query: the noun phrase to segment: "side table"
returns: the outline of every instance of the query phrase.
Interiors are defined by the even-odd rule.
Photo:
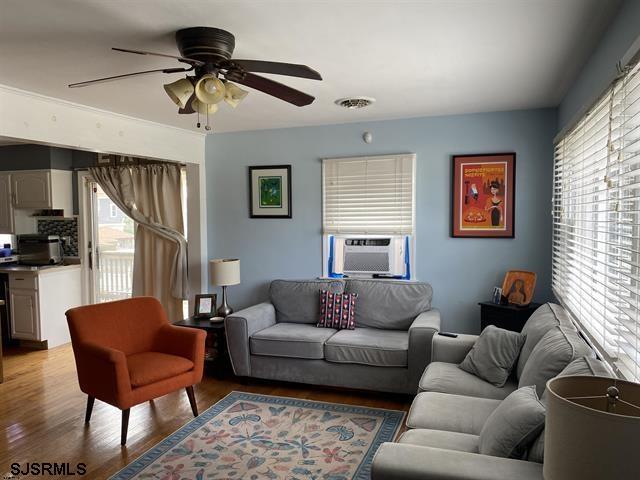
[[[222,377],[229,375],[232,371],[227,346],[224,322],[212,322],[207,319],[202,319],[190,318],[175,322],[173,325],[191,328],[197,328],[206,331],[207,335],[205,346],[205,373],[212,375]]]
[[[521,306],[501,304],[496,304],[492,302],[480,302],[481,314],[481,330],[483,330],[489,325],[493,325],[499,328],[513,331],[520,332],[528,319],[541,304],[537,303],[532,303],[526,306]]]

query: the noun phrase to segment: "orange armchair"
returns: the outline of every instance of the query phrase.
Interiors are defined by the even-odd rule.
[[[66,312],[76,364],[80,388],[88,397],[85,420],[89,423],[95,398],[122,409],[121,445],[126,444],[130,407],[182,388],[186,390],[194,416],[198,415],[193,386],[201,381],[203,373],[206,332],[200,330],[170,325],[159,301],[152,297],[137,297],[129,299],[74,308]]]

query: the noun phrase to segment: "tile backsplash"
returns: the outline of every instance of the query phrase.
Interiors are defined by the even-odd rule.
[[[63,219],[37,219],[37,230],[39,234],[57,235],[61,237],[70,237],[70,243],[64,245],[64,256],[71,257],[75,257],[79,256],[78,235],[78,223],[77,218],[67,218]]]

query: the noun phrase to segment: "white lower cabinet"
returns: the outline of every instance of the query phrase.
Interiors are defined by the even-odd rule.
[[[38,303],[38,294],[36,290],[18,289],[10,289],[11,323],[11,334],[12,338],[26,340],[40,341]]]
[[[66,310],[81,305],[81,274],[80,265],[75,266],[64,266],[37,271],[13,272],[9,274],[9,288],[11,335],[14,339],[46,342],[46,347],[51,348],[69,342],[70,338],[65,314]]]

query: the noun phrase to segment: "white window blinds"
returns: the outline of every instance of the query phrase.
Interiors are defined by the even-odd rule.
[[[411,154],[335,159],[323,159],[323,230],[325,234],[379,234],[410,235],[414,234],[415,164],[415,154]]]
[[[584,118],[556,145],[555,156],[553,211],[553,271],[552,282],[554,291],[602,351],[624,376],[632,380],[640,380],[640,74],[637,64],[617,80]]]

